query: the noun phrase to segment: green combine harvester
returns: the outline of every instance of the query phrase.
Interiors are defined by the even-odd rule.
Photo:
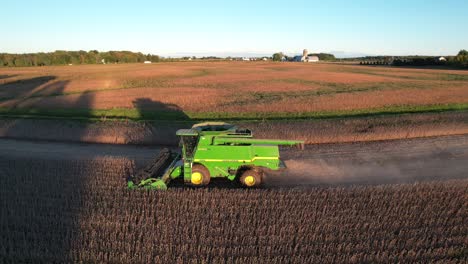
[[[286,167],[279,157],[279,146],[298,146],[303,149],[304,141],[284,140],[254,139],[251,131],[247,129],[239,129],[233,124],[215,122],[217,123],[203,123],[194,125],[191,129],[180,129],[176,133],[180,138],[181,155],[166,148],[162,150],[154,160],[145,168],[129,178],[127,186],[131,189],[140,188],[165,190],[170,181],[183,176],[184,183],[193,186],[207,186],[212,178],[226,178],[232,181],[239,180],[241,184],[247,187],[258,187],[262,182],[263,176],[267,170],[279,170]]]

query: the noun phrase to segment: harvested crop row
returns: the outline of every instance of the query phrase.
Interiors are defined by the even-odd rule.
[[[384,262],[461,262],[467,258],[466,248],[468,233],[468,180],[437,182],[423,184],[338,188],[319,188],[311,187],[250,190],[217,188],[203,189],[173,188],[166,192],[146,191],[130,191],[125,188],[124,178],[135,169],[133,163],[125,159],[103,159],[86,161],[66,161],[12,160],[4,158],[0,160],[0,206],[2,214],[0,220],[0,262],[42,261],[47,262],[88,262],[219,263],[265,263]]]

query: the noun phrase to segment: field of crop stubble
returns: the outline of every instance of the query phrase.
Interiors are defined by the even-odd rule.
[[[187,189],[175,187],[166,192],[127,191],[124,178],[136,169],[131,159],[90,156],[88,160],[65,159],[61,154],[47,159],[38,154],[36,159],[5,155],[0,158],[0,262],[37,262],[226,263],[306,263],[421,262],[464,263],[468,257],[468,180],[463,179],[399,185],[322,187],[311,185],[297,187],[276,185],[257,190],[230,188]],[[282,123],[254,122],[245,119],[309,117],[416,110],[468,109],[468,72],[462,71],[380,68],[329,64],[214,62],[189,62],[146,65],[96,65],[32,68],[0,68],[0,114],[96,118],[111,117],[138,119],[164,119],[169,128],[143,123],[128,125],[126,121],[108,126],[94,123],[65,123],[58,125],[53,121],[6,119],[0,129],[1,136],[31,138],[42,133],[42,139],[55,140],[59,139],[114,143],[174,144],[173,131],[199,119],[238,118],[240,123],[254,129],[260,136],[304,139],[309,143],[385,139],[457,133],[466,133],[466,111],[429,116],[388,116],[376,121],[339,119],[334,123],[287,120]],[[170,120],[184,120],[188,123],[174,123]],[[381,131],[370,136],[366,131]]]
[[[0,91],[0,108],[4,111],[28,108],[55,110],[48,115],[59,114],[94,116],[104,115],[137,118],[205,119],[210,118],[279,118],[317,116],[321,114],[335,114],[385,111],[438,109],[433,105],[455,108],[468,108],[468,72],[452,70],[410,69],[334,64],[277,63],[268,62],[179,62],[175,63],[109,65],[97,65],[19,68],[1,68]]]
[[[175,63],[65,66],[57,67],[0,68],[0,116],[62,119],[58,122],[52,120],[0,119],[0,137],[109,143],[153,144],[176,144],[175,129],[190,127],[193,123],[208,120],[221,120],[234,122],[252,129],[261,137],[303,139],[307,144],[409,138],[468,133],[468,75],[467,71],[377,67],[353,65],[256,62],[179,62]],[[116,122],[74,122],[69,119],[105,121],[111,119]]]
[[[148,191],[128,191],[122,180],[135,168],[131,161],[123,158],[105,158],[86,161],[60,160],[16,159],[2,158],[0,162],[0,196],[1,217],[0,226],[0,260],[5,263],[32,262],[69,262],[182,263],[309,263],[418,262],[462,263],[467,260],[468,218],[468,181],[462,180],[401,185],[332,187],[328,188],[308,186],[292,188],[273,187],[257,190],[216,188],[198,189],[173,188],[166,192]]]

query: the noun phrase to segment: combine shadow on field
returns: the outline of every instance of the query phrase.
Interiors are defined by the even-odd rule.
[[[174,104],[170,104],[164,103],[158,101],[154,101],[149,98],[138,98],[133,101],[133,106],[138,112],[141,119],[146,120],[156,120],[179,121],[190,121],[190,117],[186,114],[183,111],[180,107]]]
[[[138,113],[139,119],[144,121],[140,122],[140,124],[144,124],[145,131],[137,135],[133,133],[126,136],[127,138],[131,139],[130,143],[135,142],[147,142],[150,144],[177,146],[179,142],[175,132],[179,129],[190,128],[195,122],[178,106],[174,104],[168,104],[153,100],[149,98],[138,98],[133,101],[134,108]]]
[[[23,262],[69,262],[73,242],[80,232],[79,221],[82,213],[83,195],[88,188],[85,182],[85,176],[76,167],[85,162],[72,160],[68,157],[58,159],[48,155],[48,149],[30,149],[23,152],[17,151],[13,154],[0,149],[0,184],[3,188],[1,198],[12,202],[0,202],[0,262],[8,262],[12,263]],[[27,119],[21,118],[16,114],[28,108],[35,109],[42,109],[38,107],[43,100],[52,99],[47,105],[53,107],[53,103],[65,99],[60,97],[70,81],[64,80],[57,80],[57,76],[43,76],[28,79],[6,82],[0,85],[0,108],[11,110],[11,115],[3,119],[0,128],[0,137],[15,138],[31,138],[45,136],[53,140],[55,134],[59,138],[64,131],[55,131],[52,124],[48,131],[36,130],[36,126],[45,127],[41,122],[57,122],[53,120]],[[83,94],[70,98],[66,98],[67,107],[79,106],[85,115],[94,99],[92,94]],[[86,125],[75,133],[84,133]],[[67,201],[76,201],[72,205]],[[43,109],[52,113],[54,110]]]

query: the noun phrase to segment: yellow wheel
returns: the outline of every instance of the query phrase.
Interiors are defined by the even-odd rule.
[[[199,172],[193,172],[191,178],[191,183],[195,185],[200,185],[202,183],[203,179],[203,175]]]
[[[192,171],[191,178],[189,183],[194,186],[204,186],[210,183],[210,174],[207,168],[204,166],[200,164],[194,164],[192,167]]]
[[[246,176],[244,180],[245,184],[249,187],[251,187],[255,185],[255,180],[254,176],[249,176],[251,175],[247,176]]]
[[[242,173],[240,180],[241,184],[245,186],[250,188],[259,186],[261,184],[262,178],[262,172],[257,170],[253,170],[251,169]]]

